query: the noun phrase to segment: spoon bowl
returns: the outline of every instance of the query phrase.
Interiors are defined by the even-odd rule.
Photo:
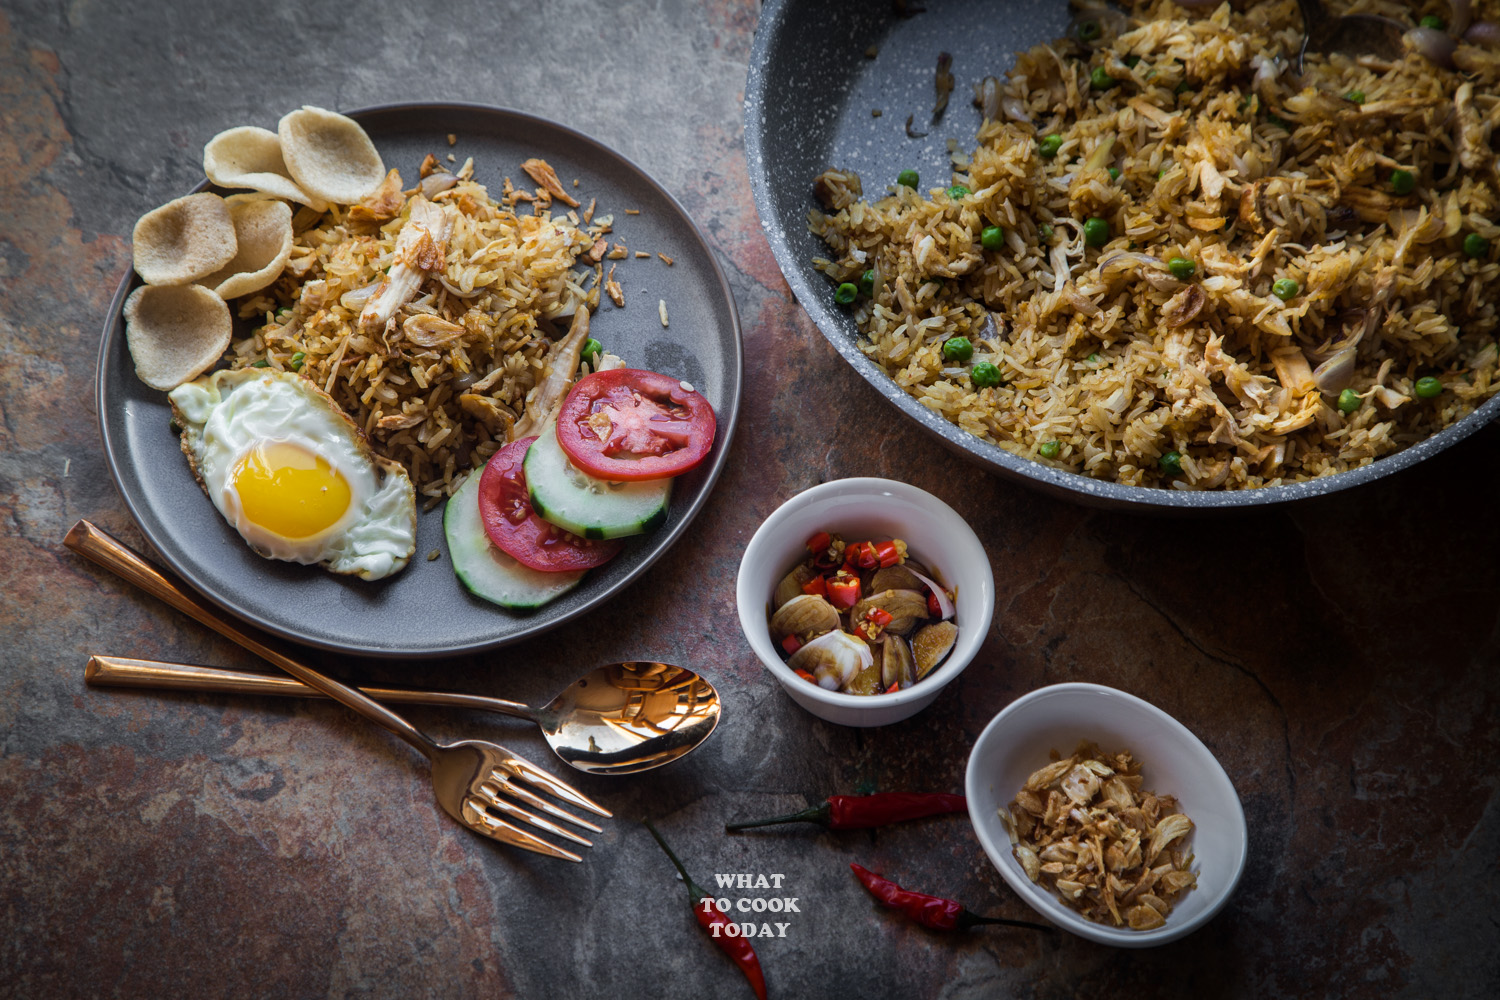
[[[1352,56],[1373,55],[1387,59],[1397,58],[1403,50],[1402,37],[1409,28],[1394,20],[1376,15],[1356,14],[1335,17],[1329,14],[1320,0],[1298,0],[1304,23],[1304,38],[1298,53],[1298,73],[1303,72],[1303,62],[1308,51],[1328,53],[1337,52]]]
[[[629,661],[592,669],[541,708],[481,695],[363,686],[357,690],[379,702],[474,709],[528,719],[536,723],[555,754],[575,769],[596,774],[631,774],[660,767],[691,752],[713,733],[721,714],[721,697],[708,681],[688,669],[652,661]],[[142,687],[301,697],[323,696],[294,678],[191,665],[95,656],[86,664],[85,679],[91,685]]]

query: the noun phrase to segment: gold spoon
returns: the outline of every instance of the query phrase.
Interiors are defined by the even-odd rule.
[[[688,754],[712,734],[720,717],[721,699],[712,685],[694,672],[664,663],[633,661],[597,668],[580,678],[541,708],[481,695],[381,687],[358,687],[358,691],[380,702],[462,708],[494,712],[535,721],[558,758],[582,771],[599,774],[629,774],[656,768]],[[298,697],[327,697],[293,678],[190,665],[93,655],[86,666],[85,679],[90,685],[152,688]]]

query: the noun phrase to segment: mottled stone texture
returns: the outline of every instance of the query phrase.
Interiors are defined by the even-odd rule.
[[[1140,519],[1074,508],[978,474],[910,429],[842,363],[791,300],[759,230],[740,145],[742,88],[757,8],[749,2],[638,2],[199,5],[6,2],[0,5],[0,663],[0,996],[744,997],[729,962],[699,935],[671,869],[636,821],[653,816],[703,881],[716,871],[779,872],[800,906],[785,937],[759,947],[773,996],[1054,997],[1160,994],[1365,997],[1487,996],[1500,984],[1496,704],[1500,571],[1494,547],[1500,433],[1489,429],[1415,471],[1299,509],[1198,520]],[[110,295],[127,268],[132,220],[196,182],[202,142],[231,124],[267,124],[302,102],[340,108],[417,98],[492,102],[554,117],[595,136],[639,162],[688,206],[728,269],[745,324],[747,393],[732,458],[712,503],[672,553],[594,621],[491,656],[437,663],[323,662],[346,677],[545,698],[585,666],[637,656],[702,668],[726,696],[725,724],[699,753],[653,776],[577,780],[618,812],[584,865],[569,866],[497,848],[438,815],[421,762],[403,746],[335,706],[225,697],[91,691],[81,681],[91,651],[255,668],[239,650],[63,551],[60,538],[78,516],[143,545],[105,473],[92,404],[95,349]],[[959,817],[877,832],[826,834],[811,828],[725,838],[724,820],[802,806],[838,789],[959,789],[968,747],[988,718],[1021,692],[1065,679],[1109,683],[1152,700],[1188,725],[1217,753],[1243,797],[1251,833],[1249,870],[1228,909],[1195,937],[1145,954],[999,928],[951,938],[923,932],[874,907],[846,870],[852,860],[997,915],[1025,916]],[[825,478],[884,474],[929,488],[970,519],[990,547],[1000,604],[980,659],[922,715],[875,732],[830,727],[802,713],[768,680],[740,636],[731,593],[740,549],[762,518],[786,497]],[[437,735],[497,736],[557,770],[540,739],[519,723],[414,710]]]

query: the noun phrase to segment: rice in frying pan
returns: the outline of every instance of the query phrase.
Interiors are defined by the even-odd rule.
[[[1295,70],[1302,23],[1294,0],[1190,9],[1164,0],[1127,1],[1128,14],[1085,10],[1068,38],[1021,53],[1007,78],[980,89],[986,112],[973,155],[954,154],[952,184],[922,192],[898,184],[872,202],[853,173],[828,170],[815,185],[825,208],[809,218],[834,255],[816,263],[836,282],[867,283],[853,306],[863,350],[919,401],[971,433],[1023,456],[1119,483],[1188,489],[1257,487],[1339,473],[1415,443],[1466,415],[1496,391],[1500,172],[1490,135],[1500,136],[1500,52],[1460,43],[1450,70],[1413,50],[1395,61],[1308,54],[1305,78]],[[1358,7],[1413,23],[1420,11],[1388,0]],[[1475,0],[1474,18],[1500,19],[1497,0]]]

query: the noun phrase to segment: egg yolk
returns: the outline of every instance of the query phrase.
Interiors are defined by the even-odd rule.
[[[349,508],[351,491],[343,475],[324,459],[295,444],[287,442],[264,442],[255,446],[236,466],[232,479],[244,517],[259,527],[283,537],[302,538],[317,534],[337,523]]]

